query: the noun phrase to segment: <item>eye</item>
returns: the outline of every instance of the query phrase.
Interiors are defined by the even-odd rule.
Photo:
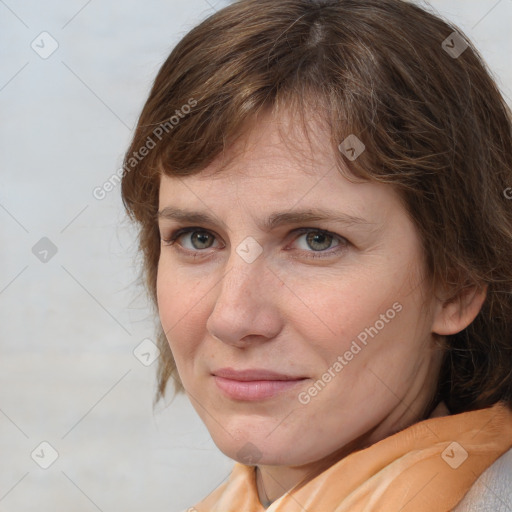
[[[299,245],[298,251],[302,253],[300,257],[313,259],[320,258],[331,257],[338,254],[346,249],[350,242],[343,237],[317,228],[302,228],[298,230],[294,230],[295,233],[302,233],[292,242]],[[204,252],[205,257],[209,251],[205,250],[213,247],[216,240],[216,235],[207,230],[197,227],[187,227],[172,232],[168,238],[162,237],[162,244],[169,246],[175,246],[176,250],[193,255],[195,257]]]
[[[323,230],[312,228],[302,228],[299,232],[303,233],[294,240],[296,244],[298,240],[299,249],[310,253],[322,253],[320,254],[313,254],[306,256],[311,258],[326,257],[331,256],[338,253],[346,248],[349,242],[344,238],[340,236]]]
[[[168,239],[162,239],[162,242],[166,245],[174,245],[180,238],[186,242],[177,244],[187,251],[199,251],[211,248],[216,237],[210,232],[200,228],[183,228],[172,233]]]
[[[305,236],[305,240],[307,247],[301,247],[304,249],[310,248],[314,251],[323,251],[330,248],[332,244],[335,240],[334,236],[322,231],[310,231],[300,236],[297,240],[301,239]]]

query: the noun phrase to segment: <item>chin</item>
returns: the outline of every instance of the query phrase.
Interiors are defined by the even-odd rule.
[[[257,433],[253,432],[254,427],[245,429],[240,426],[235,429],[230,429],[232,436],[225,431],[211,433],[213,441],[222,453],[228,457],[243,464],[250,465],[262,464],[266,465],[299,466],[313,462],[327,455],[317,452],[318,448],[315,444],[311,445],[305,444],[302,439],[277,437],[272,438],[267,433],[270,429],[262,429]]]

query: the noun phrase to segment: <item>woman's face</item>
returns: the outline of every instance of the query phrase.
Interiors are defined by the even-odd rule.
[[[230,160],[218,159],[200,174],[184,178],[162,177],[159,200],[159,224],[162,241],[157,283],[159,313],[186,392],[219,448],[228,456],[239,461],[292,466],[315,462],[356,440],[368,445],[414,422],[421,418],[433,395],[441,360],[439,351],[433,349],[433,302],[426,295],[420,238],[391,186],[373,182],[351,183],[341,175],[324,129],[318,125],[311,144],[295,126],[293,120],[266,116],[229,151]],[[167,242],[181,229],[173,243]]]

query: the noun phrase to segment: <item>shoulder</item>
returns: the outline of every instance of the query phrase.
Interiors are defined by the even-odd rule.
[[[464,498],[452,512],[509,512],[512,508],[512,448],[494,462],[478,479],[468,492]]]

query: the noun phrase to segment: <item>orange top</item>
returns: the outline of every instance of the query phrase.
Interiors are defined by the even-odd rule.
[[[489,408],[453,415],[424,420],[382,440],[367,448],[350,454],[330,467],[299,489],[293,488],[275,501],[266,509],[260,504],[256,483],[255,467],[236,463],[228,480],[193,508],[199,512],[304,512],[449,512],[458,504],[479,476],[497,459],[512,447],[512,411],[501,403]]]

